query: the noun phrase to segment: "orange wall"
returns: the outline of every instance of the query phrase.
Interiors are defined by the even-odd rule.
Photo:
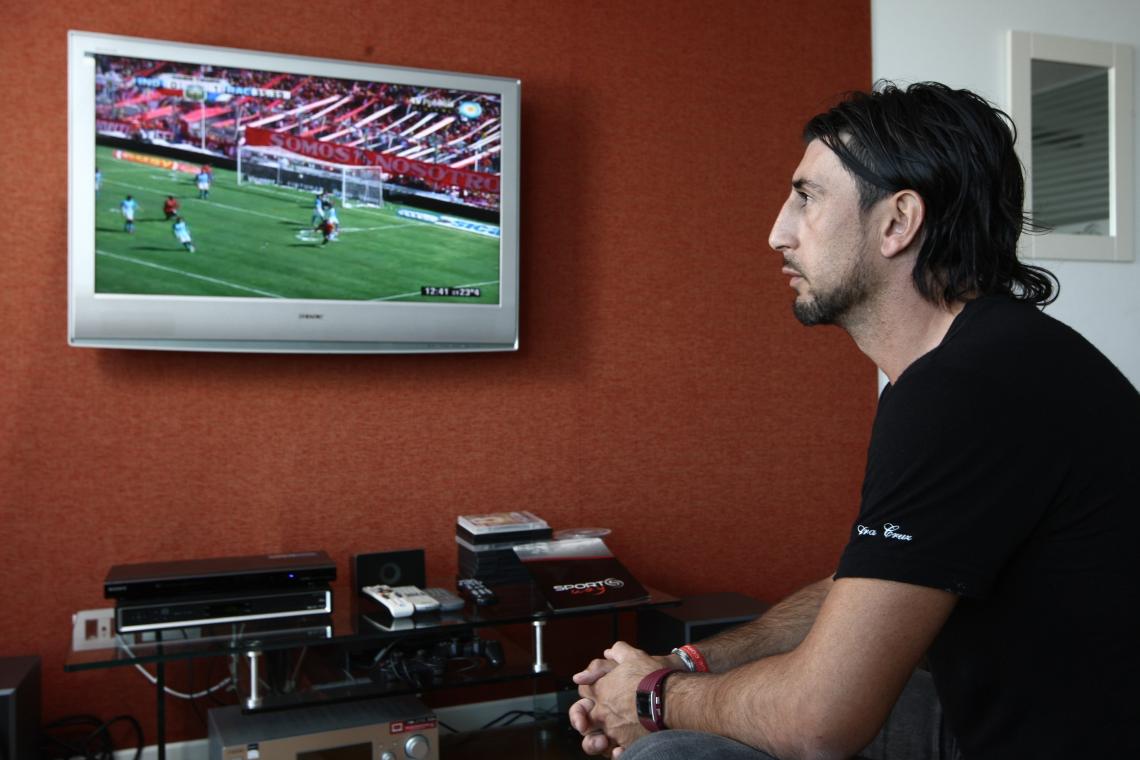
[[[343,578],[352,553],[423,545],[432,583],[449,583],[455,574],[454,516],[529,507],[558,527],[613,527],[610,544],[643,581],[678,594],[731,589],[772,600],[831,570],[854,513],[875,394],[873,367],[837,329],[802,329],[790,314],[791,293],[765,238],[800,155],[799,126],[838,92],[870,84],[869,4],[865,0],[654,2],[248,2],[205,0],[171,6],[135,1],[67,2],[5,4],[0,41],[0,194],[6,206],[0,231],[0,519],[5,567],[0,606],[0,655],[38,653],[44,658],[45,716],[133,713],[152,725],[153,693],[133,669],[64,674],[71,612],[105,605],[100,584],[109,565],[123,562],[323,548],[338,560]],[[522,350],[512,355],[339,357],[176,354],[72,349],[66,345],[65,39],[68,28],[515,77],[523,80]],[[170,707],[172,737],[205,734],[184,705]]]

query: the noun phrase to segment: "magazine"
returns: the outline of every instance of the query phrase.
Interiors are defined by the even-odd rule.
[[[568,540],[537,542],[515,546],[514,550],[552,610],[556,611],[583,609],[646,600],[650,594],[612,553],[600,537]]]

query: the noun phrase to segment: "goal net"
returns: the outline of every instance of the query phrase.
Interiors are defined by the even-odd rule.
[[[371,207],[382,208],[384,204],[384,175],[380,167],[364,166],[342,166],[342,201],[345,207]]]
[[[379,167],[343,165],[300,156],[273,148],[242,145],[237,154],[237,183],[269,184],[297,189],[312,193],[319,192],[335,194],[346,208],[363,207],[384,207],[384,175]]]

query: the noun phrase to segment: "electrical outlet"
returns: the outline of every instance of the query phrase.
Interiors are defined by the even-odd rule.
[[[73,651],[81,651],[114,647],[117,643],[114,628],[114,608],[104,608],[103,609],[85,610],[75,613],[72,618],[73,624],[72,647]]]

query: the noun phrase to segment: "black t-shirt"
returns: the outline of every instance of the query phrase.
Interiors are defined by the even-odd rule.
[[[961,597],[928,655],[948,721],[967,759],[1140,757],[1140,592],[1135,573],[1140,545],[1140,396],[1123,375],[1079,334],[1031,306],[1002,297],[986,297],[966,304],[939,346],[913,363],[881,396],[870,443],[860,512],[835,576],[881,578],[949,590]]]

